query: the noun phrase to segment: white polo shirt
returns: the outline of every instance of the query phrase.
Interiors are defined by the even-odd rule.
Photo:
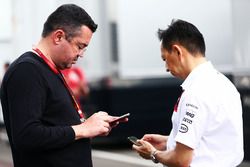
[[[243,149],[243,134],[242,109],[240,95],[233,84],[222,74],[215,70],[210,62],[207,62],[200,65],[193,70],[181,85],[184,91],[180,99],[177,111],[174,111],[172,117],[172,129],[167,144],[167,149],[170,150],[175,148],[176,142],[181,143],[195,150],[190,167],[234,167],[241,163],[244,154]]]

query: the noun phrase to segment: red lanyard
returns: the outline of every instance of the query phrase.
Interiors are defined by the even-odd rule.
[[[60,75],[60,78],[63,82],[65,86],[69,92],[73,100],[74,106],[80,117],[81,122],[84,122],[85,121],[83,113],[79,106],[79,105],[75,98],[71,89],[68,85],[63,75],[60,70],[56,68],[56,67],[42,52],[37,48],[33,48],[33,49],[45,62],[54,73]]]

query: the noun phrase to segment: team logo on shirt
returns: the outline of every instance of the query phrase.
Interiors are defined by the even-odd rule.
[[[179,132],[184,133],[188,132],[188,126],[184,124],[181,124],[179,131]]]
[[[198,106],[195,105],[190,103],[186,103],[186,112],[182,120],[182,123],[179,129],[179,132],[183,133],[187,133],[189,129],[188,126],[192,124],[194,120],[194,118],[196,114],[198,109],[199,109]]]

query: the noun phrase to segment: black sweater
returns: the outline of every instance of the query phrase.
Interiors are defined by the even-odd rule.
[[[92,166],[90,142],[89,139],[83,139],[75,141],[75,135],[73,130],[70,126],[80,124],[80,118],[74,107],[71,96],[60,77],[49,69],[46,63],[38,56],[32,52],[26,52],[15,61],[10,66],[4,77],[1,88],[1,100],[5,124],[11,147],[14,164],[15,167],[90,167]]]

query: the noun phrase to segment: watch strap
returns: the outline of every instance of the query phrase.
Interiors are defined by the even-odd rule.
[[[158,150],[153,150],[155,151],[152,151],[150,155],[151,159],[154,163],[159,163],[159,161],[155,158],[157,157],[155,157],[158,152]]]

